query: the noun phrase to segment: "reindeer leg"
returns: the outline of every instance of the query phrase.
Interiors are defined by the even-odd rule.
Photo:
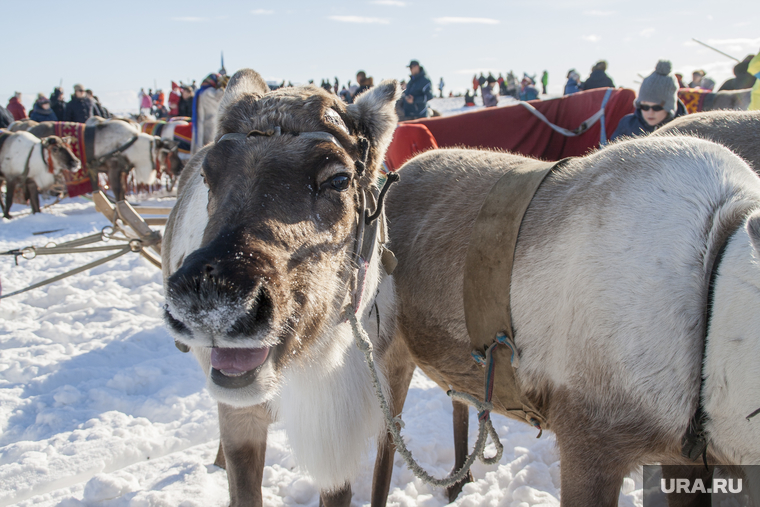
[[[390,383],[391,395],[390,405],[394,416],[398,416],[402,410],[415,367],[410,354],[404,342],[400,337],[396,336],[385,355],[388,358],[383,361],[389,366],[386,376]],[[386,433],[385,438],[379,439],[377,456],[374,470],[371,500],[371,507],[385,507],[391,482],[393,467],[393,459],[396,449],[390,433]]]
[[[464,464],[466,460],[468,451],[469,414],[467,405],[458,401],[452,400],[453,408],[453,425],[454,437],[455,459],[455,470],[459,470]],[[459,482],[445,489],[450,503],[453,502],[457,497],[465,484],[473,481],[471,470],[467,476]]]
[[[574,431],[567,431],[565,426],[554,427],[560,452],[561,478],[560,503],[562,507],[583,507],[592,505],[596,507],[617,507],[621,487],[625,476],[633,466],[629,456],[622,454],[619,449],[614,448],[615,442],[619,442],[621,435],[615,434],[600,434],[592,435],[576,427]]]
[[[25,189],[25,195],[29,202],[33,214],[41,212],[39,196],[39,191],[37,186],[33,179],[27,179]]]
[[[245,408],[234,408],[219,402],[219,412],[220,428],[223,451],[225,459],[229,485],[230,501],[230,507],[263,507],[263,501],[261,488],[265,459],[267,432],[271,419],[267,409],[263,404]]]
[[[3,216],[8,219],[11,219],[10,211],[13,201],[15,191],[16,181],[12,179],[6,180],[6,201]]]
[[[125,200],[125,192],[121,182],[121,176],[120,165],[114,161],[108,161],[108,177],[110,186],[114,194],[114,198],[116,202]]]
[[[350,484],[346,484],[344,487],[338,490],[326,492],[324,491],[320,492],[320,496],[319,507],[346,507],[350,506],[351,502],[352,493]]]

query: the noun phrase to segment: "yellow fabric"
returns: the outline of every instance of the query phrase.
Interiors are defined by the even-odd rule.
[[[752,89],[751,102],[748,110],[760,110],[760,78],[757,78]],[[748,72],[753,75],[757,76],[760,75],[760,52],[757,53],[753,59],[749,62]]]

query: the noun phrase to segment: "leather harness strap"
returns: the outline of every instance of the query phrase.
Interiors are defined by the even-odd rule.
[[[570,159],[564,159],[558,162],[531,161],[509,171],[494,184],[484,202],[472,229],[465,263],[463,293],[466,324],[476,360],[497,341],[508,345],[511,351],[503,347],[495,347],[490,354],[494,357],[492,397],[495,411],[527,421],[538,428],[546,428],[546,419],[524,394],[514,371],[519,365],[519,354],[516,348],[511,318],[510,289],[516,243],[523,217],[534,195],[547,175]]]
[[[697,407],[682,438],[682,456],[695,462],[701,456],[707,469],[707,454],[708,438],[705,428],[707,417],[703,406],[702,397],[704,382],[703,368],[705,359],[708,335],[714,300],[715,280],[729,240],[742,225],[755,208],[750,207],[738,211],[730,217],[726,224],[720,224],[720,235],[715,244],[720,245],[718,249],[714,251],[706,263],[706,275],[708,282],[706,294],[704,321],[704,338],[702,342],[702,348]]]

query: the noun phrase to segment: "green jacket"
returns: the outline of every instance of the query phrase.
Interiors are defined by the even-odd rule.
[[[752,89],[751,102],[748,110],[760,110],[760,51],[750,62],[748,68],[748,72],[757,78]]]

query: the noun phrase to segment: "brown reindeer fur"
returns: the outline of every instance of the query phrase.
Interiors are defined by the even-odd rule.
[[[317,87],[291,87],[269,92],[263,80],[254,71],[242,70],[231,79],[219,108],[216,142],[203,148],[188,162],[180,177],[177,203],[168,221],[162,248],[168,305],[167,320],[177,339],[190,347],[209,376],[209,389],[220,402],[220,420],[223,455],[216,458],[228,471],[232,507],[262,504],[261,489],[267,426],[276,415],[296,437],[311,431],[336,431],[340,438],[312,438],[299,457],[296,439],[290,438],[297,460],[311,459],[306,453],[326,458],[309,472],[323,473],[321,503],[327,507],[347,507],[352,495],[343,470],[355,457],[335,453],[370,433],[379,419],[367,421],[366,414],[378,409],[373,392],[369,401],[364,378],[331,378],[332,373],[355,364],[355,359],[343,358],[339,363],[325,356],[346,337],[332,335],[348,294],[360,188],[368,188],[377,176],[396,121],[391,107],[400,92],[396,82],[384,82],[350,107]],[[369,329],[377,360],[389,385],[396,414],[401,410],[414,366],[400,341],[392,342],[394,312],[382,311],[380,328]],[[214,378],[210,360],[211,348],[268,348],[268,356],[248,385],[232,387]],[[381,477],[372,497],[386,499],[392,467],[392,449],[382,437],[376,468]],[[306,420],[308,427],[302,430],[303,410],[318,412],[333,400],[351,403],[352,410],[336,410],[324,416],[336,424],[323,425],[318,417]],[[308,388],[317,383],[319,407],[287,405],[301,393],[287,390],[293,385]],[[282,128],[281,136],[261,136],[241,141],[220,141],[224,134],[266,131],[274,126]],[[358,177],[354,162],[361,157],[359,135],[370,139],[370,148],[365,171]],[[292,134],[292,132],[329,132],[341,145]],[[351,174],[350,187],[340,191],[329,186],[333,176]],[[199,314],[225,312],[218,330]],[[358,396],[339,399],[347,389]],[[331,381],[333,388],[321,388],[318,383]],[[297,383],[306,374],[307,386]],[[321,369],[324,362],[332,366],[327,370]]]
[[[451,388],[483,398],[483,371],[470,357],[471,347],[466,330],[462,297],[464,264],[473,223],[490,188],[506,171],[529,160],[522,156],[484,151],[452,149],[430,151],[411,160],[400,169],[401,182],[390,190],[385,208],[390,226],[391,247],[399,260],[394,276],[397,298],[397,336],[405,341],[417,365],[444,390]],[[697,402],[701,345],[682,352],[687,367],[683,372],[694,380],[682,394],[682,415],[668,427],[653,422],[644,401],[609,382],[617,373],[600,359],[581,366],[588,393],[554,385],[539,370],[526,374],[525,363],[517,370],[528,397],[547,418],[550,429],[556,434],[562,466],[561,486],[562,506],[616,506],[622,480],[637,463],[689,464],[680,455],[681,438]],[[518,349],[523,345],[519,326],[529,320],[539,322],[541,313],[552,309],[540,307],[539,298],[529,312],[515,304],[514,290],[516,282],[523,298],[542,288],[533,287],[525,266],[535,263],[534,251],[549,245],[562,229],[563,218],[581,207],[590,194],[572,191],[571,179],[585,163],[582,159],[569,162],[558,172],[549,175],[535,196],[522,224],[515,254],[512,309]],[[707,454],[709,462],[727,461],[711,447]],[[564,331],[550,327],[541,331],[548,338]],[[596,159],[613,157],[612,151],[601,151]],[[643,146],[630,149],[644,158],[646,151]],[[604,179],[603,173],[595,170],[587,177]],[[712,242],[705,250],[716,252]],[[551,213],[534,210],[550,207]],[[685,141],[673,138],[672,145]],[[643,170],[644,164],[629,171]],[[635,159],[629,152],[624,159]],[[600,394],[607,401],[600,405]],[[699,330],[694,335],[701,340]],[[542,363],[538,355],[535,364]]]

